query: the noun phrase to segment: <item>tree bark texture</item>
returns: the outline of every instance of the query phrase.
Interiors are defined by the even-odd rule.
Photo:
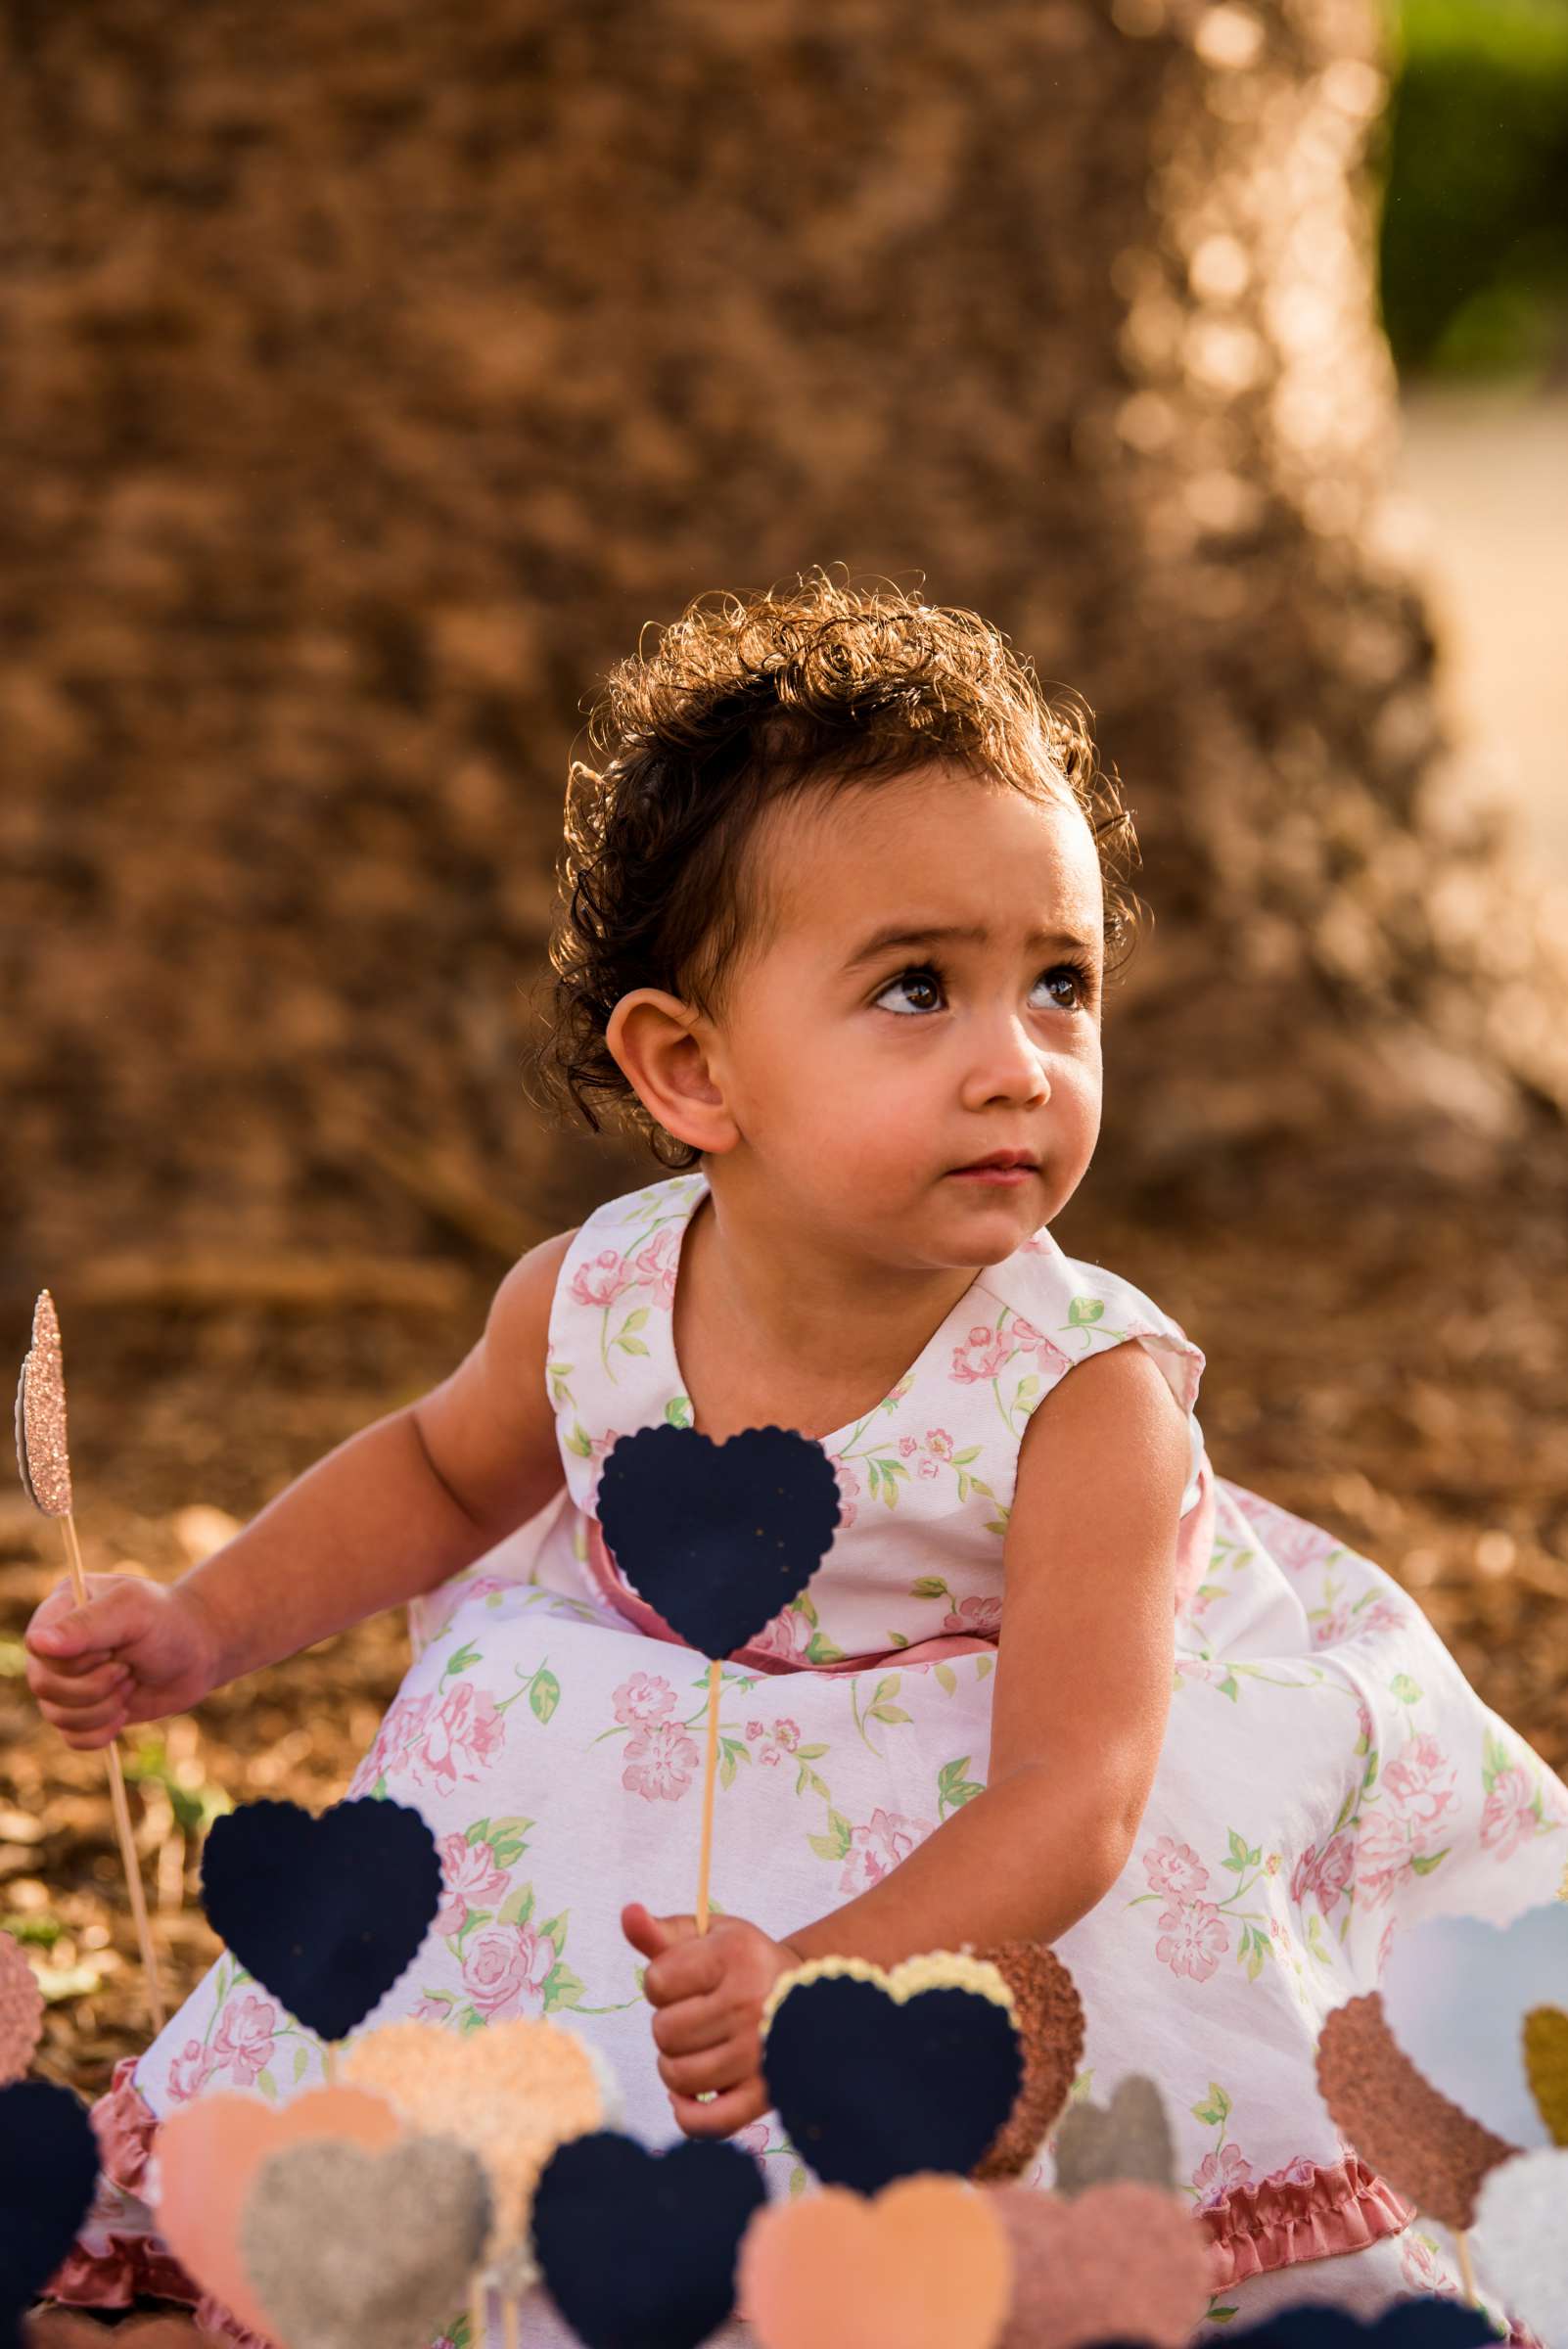
[[[544,1128],[519,1079],[546,938],[568,756],[602,670],[702,589],[753,590],[817,561],[897,577],[995,619],[1042,671],[1086,693],[1143,838],[1139,889],[1158,918],[1108,1007],[1106,1118],[1092,1182],[1139,1195],[1283,1161],[1336,1180],[1485,1179],[1568,1106],[1561,933],[1491,818],[1458,814],[1430,626],[1387,472],[1397,411],[1375,311],[1365,146],[1385,95],[1371,0],[836,0],[476,1],[448,10],[402,0],[11,0],[0,23],[5,205],[0,209],[0,973],[6,1138],[0,1282],[9,1295],[118,1248],[508,1252],[655,1170],[649,1160]]]

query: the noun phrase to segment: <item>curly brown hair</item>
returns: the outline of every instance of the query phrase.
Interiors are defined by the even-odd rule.
[[[535,1105],[577,1114],[598,1132],[591,1095],[608,1104],[612,1124],[640,1136],[661,1165],[677,1174],[698,1165],[702,1153],[669,1133],[642,1102],[609,1050],[605,1033],[617,1002],[638,987],[666,990],[716,1023],[743,953],[764,949],[772,916],[749,844],[766,808],[814,786],[865,784],[955,758],[1038,801],[1072,799],[1093,833],[1104,886],[1106,977],[1125,964],[1141,932],[1141,902],[1123,883],[1139,851],[1115,776],[1099,771],[1087,712],[1076,695],[1048,700],[1029,660],[1015,657],[1001,631],[969,611],[930,605],[895,585],[854,588],[816,566],[781,593],[772,588],[744,600],[717,590],[696,597],[646,657],[641,648],[610,670],[585,729],[596,765],[571,760],[551,964],[556,974],[546,1031],[528,1057],[543,1087]]]

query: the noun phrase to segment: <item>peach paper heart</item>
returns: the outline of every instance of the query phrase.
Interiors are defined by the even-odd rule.
[[[896,2181],[871,2199],[834,2186],[796,2200],[774,2202],[756,2212],[743,2238],[737,2268],[739,2308],[764,2349],[992,2349],[1007,2315],[1012,2266],[1007,2234],[986,2190],[954,2177],[923,2174]]]
[[[360,2088],[338,2086],[309,2091],[276,2112],[254,2096],[226,2093],[206,2096],[174,2110],[163,2121],[156,2139],[158,2230],[185,2271],[250,2330],[267,2339],[270,2323],[251,2285],[239,2243],[239,2224],[256,2171],[271,2154],[307,2140],[328,2138],[375,2150],[391,2145],[402,2133],[402,2123],[383,2097]]]
[[[1090,2188],[1071,2200],[1014,2184],[987,2188],[1012,2245],[1014,2280],[1009,2315],[995,2349],[1082,2349],[1082,2345],[1116,2340],[1135,2341],[1152,2349],[1183,2349],[1208,2305],[1211,2269],[1209,2244],[1193,2215],[1175,2195],[1139,2182],[1120,2181]]]
[[[450,2137],[474,2151],[485,2165],[495,2219],[485,2259],[493,2262],[525,2235],[534,2188],[542,2164],[563,2141],[606,2127],[616,2118],[614,2082],[585,2040],[562,2025],[536,2016],[500,2021],[472,2036],[409,2018],[360,2034],[344,2052],[342,2077],[384,2097],[418,2133]]]

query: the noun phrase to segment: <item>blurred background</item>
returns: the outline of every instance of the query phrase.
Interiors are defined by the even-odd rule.
[[[329,1447],[452,1368],[515,1255],[661,1170],[619,1136],[554,1128],[523,1088],[541,1000],[567,764],[602,672],[701,591],[758,589],[820,561],[979,610],[1089,703],[1137,822],[1152,928],[1108,1002],[1103,1140],[1056,1236],[1147,1289],[1208,1352],[1201,1415],[1217,1470],[1333,1529],[1414,1589],[1486,1697],[1564,1767],[1568,1672],[1568,840],[1562,643],[1568,471],[1568,0],[858,0],[415,6],[414,0],[12,0],[0,20],[0,325],[8,373],[0,416],[0,1313],[20,1365],[36,1290],[52,1287],[64,1326],[77,1513],[89,1566],[177,1574]],[[71,1755],[29,1707],[19,1638],[62,1553],[18,1488],[0,1506],[0,1923],[26,1939],[51,2000],[43,2067],[95,2091],[142,2029],[99,1757]],[[213,1949],[192,1898],[202,1823],[236,1797],[337,1797],[407,1660],[401,1620],[382,1618],[130,1742],[138,1825],[176,1988]]]

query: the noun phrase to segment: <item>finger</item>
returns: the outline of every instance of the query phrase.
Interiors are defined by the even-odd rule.
[[[23,1635],[30,1664],[38,1670],[74,1682],[91,1674],[114,1666],[118,1660],[114,1651],[97,1645],[64,1656],[58,1656],[41,1645],[31,1632]]]
[[[76,1603],[75,1591],[69,1580],[62,1579],[55,1584],[34,1610],[28,1627],[42,1627],[59,1620],[62,1616],[74,1610]],[[92,1587],[91,1578],[87,1578],[87,1589],[90,1596]]]
[[[36,1699],[53,1701],[69,1707],[102,1701],[116,1689],[128,1684],[133,1677],[128,1668],[112,1660],[75,1673],[34,1663],[29,1664],[27,1673],[28,1684]]]
[[[757,2074],[757,2050],[755,2045],[748,2047],[744,2040],[733,2036],[719,2046],[703,2052],[659,2058],[657,2068],[667,2089],[693,2097],[715,2091],[722,2092],[739,2087]]]
[[[669,1946],[672,1936],[667,1929],[666,1920],[654,1916],[642,1903],[630,1903],[623,1907],[622,1912],[622,1926],[624,1937],[646,1958],[655,1958]]]
[[[651,1958],[659,1956],[669,1946],[698,1937],[695,1917],[685,1913],[659,1916],[652,1914],[642,1903],[631,1903],[623,1908],[622,1918],[623,1932],[643,1954]]]
[[[41,1703],[39,1709],[44,1719],[53,1726],[69,1734],[109,1727],[113,1733],[123,1721],[125,1709],[123,1698],[117,1694],[99,1705],[87,1707],[66,1707],[50,1703]]]
[[[724,2137],[760,2118],[769,2109],[768,2093],[759,2077],[705,2103],[673,2092],[669,2097],[676,2123],[687,2137],[699,2138]]]
[[[124,1724],[108,1726],[96,1730],[80,1732],[61,1730],[64,1741],[74,1750],[85,1751],[100,1750],[114,1744]]]
[[[148,1628],[148,1592],[140,1580],[127,1580],[104,1596],[90,1598],[86,1607],[75,1607],[46,1622],[34,1622],[25,1636],[27,1646],[52,1663],[91,1653],[95,1661],[118,1646],[129,1644]]]
[[[650,2003],[660,2007],[683,2000],[703,1997],[719,1988],[724,1976],[724,1955],[711,1936],[673,1945],[649,1964],[644,1980],[644,1994]]]
[[[652,2019],[651,2030],[656,2047],[664,2053],[674,2055],[701,2052],[735,2035],[737,2015],[725,1990],[701,1998],[687,1999],[658,2009]]]

